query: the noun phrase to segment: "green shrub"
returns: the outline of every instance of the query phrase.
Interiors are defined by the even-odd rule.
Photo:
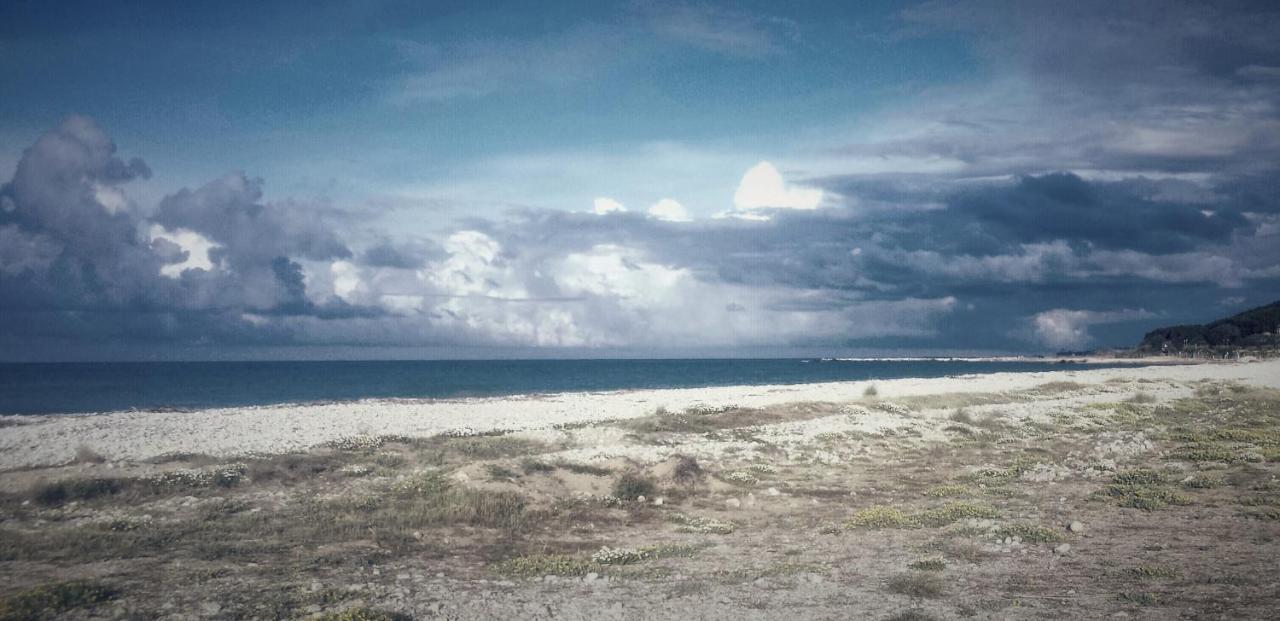
[[[71,610],[92,606],[116,598],[118,593],[114,588],[93,582],[77,580],[43,585],[0,599],[0,621],[18,621],[54,619]]]
[[[618,498],[626,500],[635,500],[641,496],[649,497],[654,495],[656,488],[655,483],[649,478],[637,473],[625,473],[616,480],[612,489],[612,495]]]
[[[33,500],[43,505],[58,505],[66,502],[91,500],[99,497],[117,494],[124,490],[128,485],[128,480],[116,478],[75,478],[40,484],[31,489],[30,495]]]
[[[846,527],[871,529],[908,528],[916,526],[915,521],[906,513],[896,508],[879,505],[858,510],[846,523]]]

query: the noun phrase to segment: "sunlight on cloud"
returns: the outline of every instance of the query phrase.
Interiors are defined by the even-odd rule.
[[[615,212],[620,213],[628,211],[624,205],[614,199],[606,197],[597,197],[593,203],[593,212],[597,215],[604,215]]]
[[[665,198],[660,200],[649,208],[647,212],[649,216],[661,220],[673,222],[687,222],[692,220],[685,207],[674,199]]]
[[[823,189],[805,188],[787,184],[782,175],[773,164],[767,161],[761,161],[744,174],[734,195],[735,216],[748,219],[767,220],[769,216],[752,212],[761,209],[794,209],[809,210],[816,209],[822,204],[824,197]]]
[[[185,260],[164,265],[160,269],[161,274],[170,278],[179,278],[183,272],[189,269],[199,269],[211,271],[215,268],[209,256],[210,250],[221,247],[202,235],[188,229],[180,228],[171,231],[160,225],[154,224],[150,227],[149,234],[150,241],[163,240],[176,244],[187,255]]]

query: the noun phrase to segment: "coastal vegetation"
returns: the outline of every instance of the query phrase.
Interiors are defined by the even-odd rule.
[[[642,419],[533,432],[462,434],[424,438],[370,434],[345,438],[295,453],[224,459],[187,452],[134,463],[80,459],[61,467],[10,471],[0,487],[0,619],[159,615],[167,611],[208,618],[410,619],[458,613],[459,592],[487,592],[493,614],[516,614],[530,598],[569,607],[606,585],[658,609],[712,593],[743,606],[783,607],[810,601],[853,601],[872,618],[939,618],[1019,611],[1016,616],[1101,616],[1140,609],[1165,613],[1208,604],[1239,617],[1257,617],[1277,603],[1266,585],[1248,577],[1271,565],[1280,535],[1280,391],[1222,382],[1153,383],[1121,380],[1102,383],[1058,381],[1019,391],[745,408],[662,410]]]

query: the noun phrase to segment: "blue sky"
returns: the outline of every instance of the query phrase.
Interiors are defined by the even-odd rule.
[[[194,9],[172,3],[15,2],[0,9],[0,216],[3,357],[33,358],[431,355],[546,352],[1039,351],[1132,342],[1151,326],[1210,318],[1280,296],[1279,212],[1273,192],[1280,144],[1280,48],[1272,35],[1280,17],[1268,3],[1190,3],[909,2],[693,3],[398,3],[372,1],[351,3],[220,3]]]

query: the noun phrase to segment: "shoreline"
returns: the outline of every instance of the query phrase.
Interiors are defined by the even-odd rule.
[[[204,409],[187,412],[123,412],[71,415],[34,415],[18,424],[0,427],[0,470],[61,465],[71,462],[80,446],[89,448],[110,461],[141,461],[174,453],[196,453],[219,457],[277,454],[310,449],[318,445],[353,436],[392,435],[419,438],[439,435],[536,430],[642,417],[662,408],[676,412],[693,407],[737,407],[758,408],[798,402],[849,402],[862,399],[867,388],[874,385],[879,399],[962,392],[1003,392],[1029,389],[1052,381],[1103,383],[1112,378],[1233,381],[1280,388],[1280,360],[1242,363],[1166,364],[1068,371],[1003,372],[935,378],[912,378],[775,385],[757,385],[567,393],[440,400],[381,399],[313,404],[292,404]]]

